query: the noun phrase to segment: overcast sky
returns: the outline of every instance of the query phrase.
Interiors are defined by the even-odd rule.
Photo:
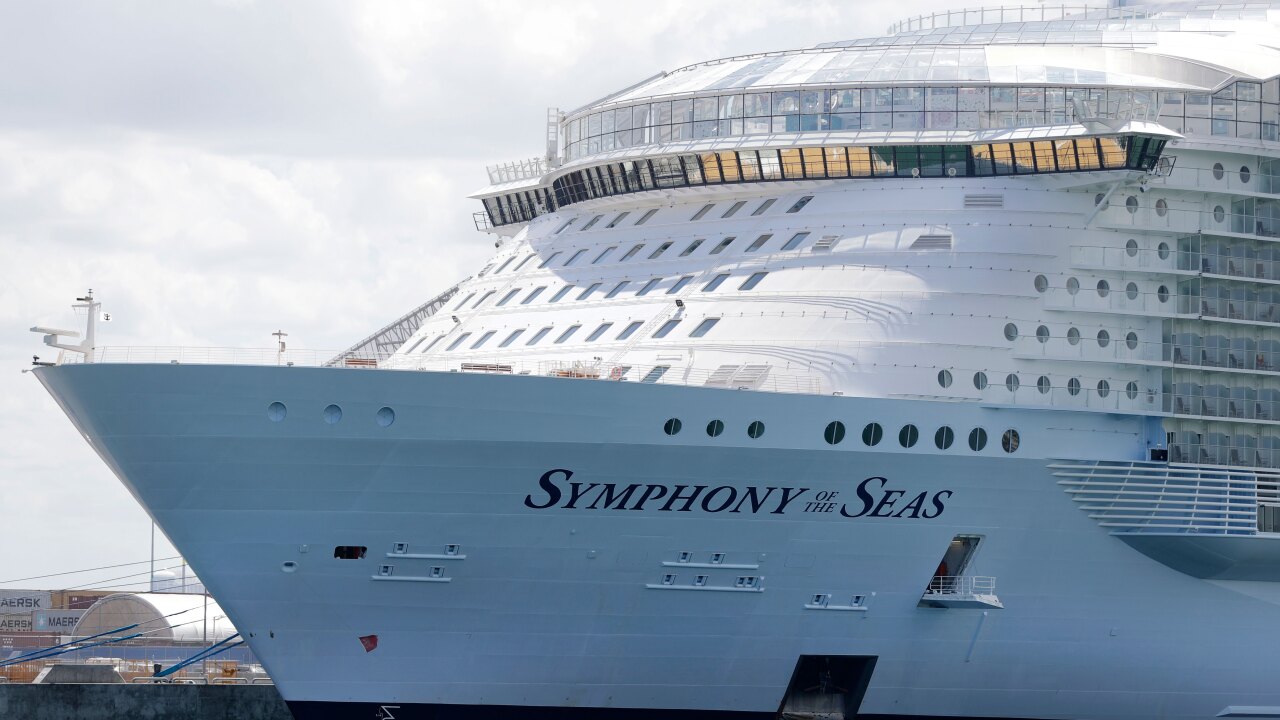
[[[115,319],[100,330],[98,344],[270,348],[277,327],[289,331],[291,347],[340,350],[477,270],[493,246],[471,223],[479,204],[465,196],[487,183],[484,166],[541,154],[547,107],[575,108],[658,72],[713,58],[877,35],[901,17],[947,8],[940,0],[616,2],[494,2],[386,1],[64,2],[0,4],[0,371],[0,587],[73,588],[130,570],[11,583],[18,578],[148,559],[150,520],[88,447],[34,378],[20,373],[35,352],[50,357],[29,326],[77,327],[68,304],[91,286]]]

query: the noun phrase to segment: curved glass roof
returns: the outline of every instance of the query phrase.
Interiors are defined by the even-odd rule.
[[[1190,4],[1103,10],[1101,18],[1088,15],[1055,20],[949,25],[935,16],[902,25],[923,27],[884,37],[829,43],[810,49],[727,58],[681,68],[605,98],[571,114],[644,99],[756,88],[821,85],[926,83],[949,84],[978,83],[1005,84],[1035,82],[1052,84],[1214,90],[1235,78],[1264,79],[1280,75],[1280,3]],[[986,15],[955,11],[941,14],[953,22]],[[1006,13],[1023,9],[997,9]]]

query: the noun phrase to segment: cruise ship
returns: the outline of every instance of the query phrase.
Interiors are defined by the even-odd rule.
[[[96,452],[162,527],[236,623],[298,719],[932,717],[1107,719],[1280,718],[1280,3],[1041,6],[947,12],[905,20],[880,37],[714,60],[657,74],[530,129],[538,157],[490,168],[475,224],[496,252],[476,273],[337,356],[113,347],[94,338],[99,300],[83,296],[87,335],[36,327],[61,354],[33,371]]]

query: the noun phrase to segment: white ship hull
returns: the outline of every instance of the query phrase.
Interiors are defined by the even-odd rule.
[[[90,443],[145,506],[226,609],[298,717],[654,717],[653,711],[774,715],[781,708],[801,655],[875,658],[857,711],[864,715],[1044,718],[1209,718],[1233,712],[1280,714],[1280,593],[1276,583],[1202,579],[1166,566],[1133,549],[1080,509],[1049,466],[1055,462],[1128,457],[1159,424],[1138,416],[936,402],[802,395],[550,378],[370,370],[168,365],[69,365],[35,371]],[[922,595],[953,536],[982,536],[971,574],[996,578],[994,603],[922,608]],[[909,421],[920,426],[920,444],[906,450],[896,442],[897,429]],[[844,421],[850,436],[834,447],[823,440],[823,429],[832,419]],[[870,449],[857,436],[873,420],[885,427],[885,440]],[[956,448],[936,450],[932,434],[943,424],[956,430]],[[981,453],[964,446],[973,427],[984,427],[993,439]],[[1000,432],[1017,427],[1023,444],[1012,456],[1000,449]],[[335,559],[336,546],[367,546],[363,560]],[[273,401],[288,407],[282,422],[267,418]],[[388,428],[374,421],[382,406],[396,413]],[[324,407],[341,406],[341,421],[325,423]],[[718,438],[702,430],[712,419],[725,422]],[[678,435],[663,433],[667,418],[682,419]],[[766,432],[751,439],[746,428],[758,419]],[[359,638],[373,635],[378,645],[368,652]]]

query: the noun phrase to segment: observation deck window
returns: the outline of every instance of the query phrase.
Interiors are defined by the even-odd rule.
[[[499,348],[505,348],[509,346],[524,333],[525,329],[521,328],[513,331],[500,343]]]
[[[653,278],[637,291],[636,295],[637,297],[646,295],[656,286],[661,282],[662,278]]]
[[[526,346],[532,346],[536,344],[546,336],[553,328],[552,326],[544,326],[526,342]]]
[[[740,285],[739,290],[745,291],[754,289],[769,273],[766,271],[761,271],[752,274]]]
[[[652,336],[655,339],[665,338],[676,326],[680,324],[681,319],[677,318],[666,321]]]
[[[522,305],[528,305],[542,293],[546,288],[546,286],[538,286],[531,291],[521,302]]]
[[[625,340],[632,336],[643,324],[643,321],[633,321],[624,328],[619,334],[616,339],[619,340]]]
[[[744,252],[748,253],[756,252],[759,249],[772,238],[772,234],[764,234],[757,238]]]
[[[571,284],[567,284],[555,293],[549,301],[549,304],[558,302],[570,292],[575,286]]]
[[[706,318],[690,333],[690,338],[699,338],[705,335],[719,322],[719,318]]]
[[[565,342],[570,338],[581,328],[581,324],[575,324],[566,329],[560,336],[555,339],[555,344],[561,344]]]
[[[616,284],[606,295],[606,299],[610,299],[615,297],[625,289],[629,285],[629,281],[623,280]]]
[[[587,337],[586,342],[593,342],[600,338],[608,329],[612,327],[613,323],[609,322],[605,322],[599,326]]]
[[[692,281],[693,277],[692,275],[687,275],[679,278],[679,279],[672,287],[667,290],[666,294],[674,294],[680,291]]]
[[[632,247],[620,260],[620,262],[625,262],[634,256],[644,247],[643,242]]]

